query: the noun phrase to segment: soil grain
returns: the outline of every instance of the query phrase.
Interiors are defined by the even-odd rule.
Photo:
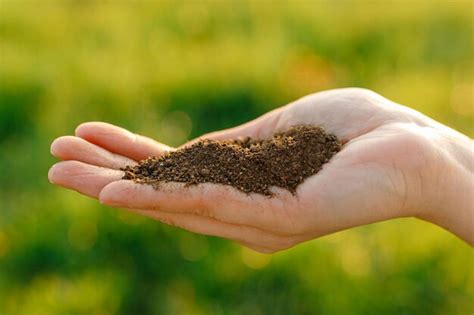
[[[341,148],[341,143],[336,136],[325,132],[320,126],[299,125],[282,132],[274,134],[271,138],[262,140],[249,138],[249,137],[223,141],[207,140],[201,140],[191,145],[158,157],[152,157],[142,161],[136,165],[124,167],[125,175],[123,179],[133,180],[138,183],[153,185],[157,190],[161,182],[181,182],[191,186],[201,183],[214,183],[232,186],[246,193],[259,193],[272,197],[271,187],[276,186],[287,190],[294,194],[297,188],[304,180],[320,171],[323,165],[329,161]]]

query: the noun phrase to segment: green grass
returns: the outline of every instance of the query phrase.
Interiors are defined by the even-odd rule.
[[[260,255],[220,239],[195,235],[112,209],[105,208],[84,196],[49,185],[45,174],[54,160],[49,154],[49,143],[57,136],[72,133],[76,125],[86,120],[105,120],[176,146],[202,133],[239,124],[308,93],[336,87],[359,86],[370,88],[397,102],[408,105],[472,137],[474,133],[473,74],[473,18],[471,1],[370,1],[268,2],[206,1],[201,4],[189,1],[125,2],[1,0],[0,5],[0,251],[0,314],[415,314],[471,314],[474,310],[474,255],[469,246],[442,229],[414,219],[396,220],[340,232],[271,256]]]

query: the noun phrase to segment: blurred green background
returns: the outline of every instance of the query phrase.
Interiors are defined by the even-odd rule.
[[[49,145],[56,136],[71,134],[81,121],[100,120],[117,124],[175,146],[202,133],[239,124],[308,93],[336,87],[359,86],[370,88],[393,100],[412,107],[468,135],[474,136],[473,73],[473,1],[322,1],[318,2],[178,1],[0,1],[0,9],[0,314],[13,314],[472,314],[474,310],[474,250],[441,228],[413,219],[401,219],[340,232],[273,255],[261,255],[220,239],[195,235],[114,209],[103,207],[94,200],[48,184],[46,173],[55,160],[49,155]]]

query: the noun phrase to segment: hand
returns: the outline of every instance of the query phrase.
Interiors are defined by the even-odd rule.
[[[416,216],[445,227],[472,244],[474,240],[473,206],[469,199],[474,193],[472,185],[472,144],[470,139],[406,107],[394,103],[371,91],[355,88],[326,91],[310,95],[266,114],[260,118],[238,127],[205,135],[200,138],[227,139],[242,136],[264,138],[297,124],[315,124],[338,136],[344,143],[344,148],[329,161],[319,173],[309,178],[299,186],[295,195],[274,187],[275,196],[271,198],[257,194],[245,194],[229,186],[208,184],[186,187],[181,183],[169,183],[161,185],[159,190],[122,179],[123,173],[120,168],[150,156],[157,156],[174,149],[150,139],[104,123],[84,123],[77,128],[75,137],[69,136],[58,138],[52,144],[51,153],[64,161],[53,166],[48,174],[51,182],[96,198],[106,205],[125,208],[165,223],[177,226],[193,232],[230,239],[261,252],[273,252],[291,247],[298,243],[348,228],[398,217]]]

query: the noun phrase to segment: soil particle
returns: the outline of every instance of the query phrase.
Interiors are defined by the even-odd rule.
[[[327,133],[320,126],[299,125],[282,132],[274,134],[271,138],[261,140],[248,137],[222,141],[208,140],[202,140],[191,145],[165,154],[159,157],[152,157],[142,161],[134,166],[128,166],[122,169],[125,173],[123,179],[133,180],[138,183],[153,185],[157,190],[161,182],[182,182],[188,185],[195,185],[201,183],[214,183],[232,186],[246,193],[258,193],[271,196],[270,187],[275,186],[286,189],[294,194],[299,184],[322,169],[323,164],[327,163],[341,148],[341,142],[334,135]]]

